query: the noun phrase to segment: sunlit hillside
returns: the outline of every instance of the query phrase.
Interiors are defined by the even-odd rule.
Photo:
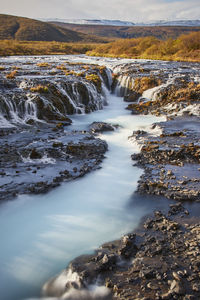
[[[88,55],[97,56],[121,57],[132,58],[156,59],[175,60],[200,61],[200,32],[194,32],[189,34],[180,36],[176,39],[168,39],[164,41],[153,37],[149,37],[132,39],[118,40],[114,42],[103,45],[99,45],[91,51],[87,52]]]

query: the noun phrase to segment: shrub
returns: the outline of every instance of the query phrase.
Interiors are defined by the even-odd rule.
[[[32,87],[31,86],[30,91],[36,93],[47,93],[48,91],[48,87],[46,86],[40,85],[36,85],[38,86]]]
[[[77,76],[77,73],[74,71],[69,71],[65,72],[66,77],[67,76],[70,75]]]
[[[14,79],[15,78],[17,74],[17,70],[14,70],[12,71],[8,74],[6,76],[7,79]]]
[[[40,67],[49,67],[51,65],[49,63],[43,62],[41,63],[37,63],[37,66]]]
[[[161,84],[161,81],[156,78],[152,76],[148,77],[143,77],[139,78],[141,77],[135,79],[134,85],[134,89],[138,92],[142,94],[143,92],[144,91],[148,89],[152,88]]]
[[[66,71],[67,69],[65,65],[63,64],[62,64],[55,67],[59,70],[61,70]]]

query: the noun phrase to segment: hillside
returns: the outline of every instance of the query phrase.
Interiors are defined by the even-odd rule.
[[[58,25],[51,24],[44,22],[32,19],[21,17],[0,14],[0,40],[7,40],[34,41],[46,41],[69,42],[103,42],[102,38],[92,36],[82,33],[73,31],[73,30],[58,26]]]
[[[81,33],[95,35],[100,37],[117,38],[136,38],[140,37],[153,36],[160,39],[176,38],[180,35],[196,31],[200,31],[200,26],[171,26],[120,26],[98,25],[93,25],[75,24],[55,22],[50,23],[64,28],[70,30],[74,30]]]
[[[200,32],[192,32],[188,34],[181,35],[176,39],[168,38],[170,39],[164,40],[158,39],[152,36],[121,40],[119,39],[113,42],[105,44],[97,45],[92,51],[88,51],[86,55],[99,56],[118,57],[129,58],[152,59],[170,60],[193,61],[200,62]]]

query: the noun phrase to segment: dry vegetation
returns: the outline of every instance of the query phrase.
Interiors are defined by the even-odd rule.
[[[152,88],[161,84],[161,80],[154,77],[155,76],[151,76],[149,77],[139,77],[135,79],[134,86],[134,90],[139,93],[141,94],[146,90]]]
[[[91,51],[86,52],[88,55],[97,56],[122,57],[131,58],[156,59],[173,60],[200,61],[200,32],[193,32],[186,35],[182,35],[174,40],[170,38],[164,41],[158,39],[154,37],[150,37],[131,39],[119,40],[106,44],[99,45]]]
[[[14,70],[12,71],[6,75],[6,78],[9,79],[14,79],[15,78],[17,74],[17,70]]]
[[[142,38],[117,40],[113,42],[105,44],[90,44],[75,43],[53,42],[20,41],[12,40],[0,40],[0,56],[19,55],[40,55],[63,54],[86,54],[94,56],[104,56],[113,57],[132,58],[155,59],[171,60],[194,61],[200,61],[200,32],[193,32],[188,34],[179,36],[177,39],[160,40],[154,37],[146,37]]]
[[[101,81],[100,77],[96,74],[89,74],[85,76],[85,78],[87,81],[91,81],[100,91],[101,89]]]
[[[47,93],[48,91],[48,87],[46,86],[40,85],[36,85],[38,86],[32,87],[31,86],[30,91],[34,93]]]
[[[95,44],[85,44],[57,42],[47,42],[43,41],[39,42],[35,41],[26,41],[6,40],[0,40],[0,56],[22,55],[41,55],[62,54],[83,54],[93,49],[98,45]]]

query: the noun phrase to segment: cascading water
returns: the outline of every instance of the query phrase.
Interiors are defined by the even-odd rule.
[[[150,101],[155,101],[157,97],[158,93],[172,84],[173,84],[176,78],[176,76],[173,77],[168,79],[166,83],[160,85],[149,89],[144,91],[141,98],[140,97],[138,101],[139,103],[142,98],[143,102],[145,98],[147,101],[152,100]]]
[[[134,78],[130,77],[132,76],[126,75],[120,75],[117,79],[117,84],[115,90],[116,95],[120,97],[122,96],[126,96],[130,91],[131,90],[134,88]]]
[[[0,95],[0,117],[2,127],[19,125],[20,124],[25,124],[30,118],[37,122],[42,121],[62,120],[69,115],[76,113],[83,113],[101,109],[106,105],[105,93],[104,92],[105,85],[110,89],[111,81],[111,71],[107,69],[104,69],[104,76],[98,75],[101,80],[102,90],[98,90],[97,86],[93,82],[80,77],[79,73],[72,75],[66,76],[62,74],[52,80],[52,77],[46,75],[46,69],[44,75],[37,74],[25,77],[24,73],[27,72],[27,66],[22,64],[22,69],[23,75],[12,79],[12,83],[4,78],[1,78]],[[92,70],[92,72],[98,72],[98,70]],[[32,67],[38,68],[37,65]],[[80,68],[79,64],[76,68]]]

